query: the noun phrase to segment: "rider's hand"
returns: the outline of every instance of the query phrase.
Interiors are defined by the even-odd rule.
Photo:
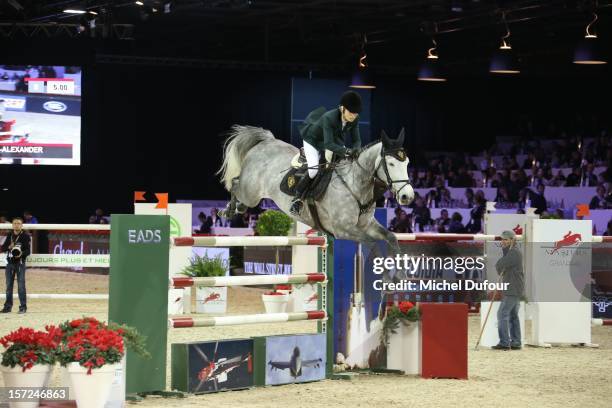
[[[345,157],[348,158],[356,158],[358,154],[358,149],[354,149],[348,148],[345,151]]]

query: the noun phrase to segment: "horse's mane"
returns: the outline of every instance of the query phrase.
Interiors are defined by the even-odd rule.
[[[373,141],[364,146],[361,147],[359,151],[359,154],[363,153],[362,152],[375,145],[382,142],[379,138],[378,140]]]

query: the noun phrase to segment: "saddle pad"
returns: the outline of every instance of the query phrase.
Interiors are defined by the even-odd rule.
[[[299,168],[292,168],[287,171],[287,174],[283,178],[280,185],[280,190],[284,193],[291,196],[295,195],[295,188],[297,184],[301,178],[305,173],[305,169]]]

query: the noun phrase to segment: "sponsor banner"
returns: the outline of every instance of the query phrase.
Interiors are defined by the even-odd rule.
[[[528,297],[530,301],[533,324],[530,343],[541,345],[552,343],[583,343],[587,344],[591,342],[591,316],[593,306],[590,299],[591,291],[592,249],[591,251],[592,225],[591,220],[548,220],[533,219],[528,221],[527,234],[533,239],[526,248],[527,256],[526,280],[530,283]]]
[[[32,254],[26,258],[26,265],[28,268],[49,267],[84,267],[107,268],[109,267],[110,257],[108,254],[90,254],[86,255],[82,254]],[[6,265],[6,258],[2,257],[0,260],[0,266],[5,267]]]
[[[244,274],[283,274],[287,275],[292,273],[292,247],[269,248],[265,247],[244,247]],[[278,265],[275,259],[278,253]]]
[[[67,234],[57,234],[49,233],[48,244],[49,253],[56,255],[89,254],[93,254],[100,255],[109,253],[109,244],[108,235],[104,236],[89,234],[81,234],[70,236]]]
[[[80,99],[56,97],[28,96],[27,99],[27,112],[28,112],[63,115],[66,116],[81,116],[81,103]]]
[[[73,145],[69,144],[52,144],[30,143],[0,143],[0,158],[7,158],[11,159],[24,158],[50,158],[69,159],[73,158]]]
[[[4,101],[4,107],[6,111],[17,111],[22,112],[26,111],[26,98],[24,97],[12,95],[4,94],[0,94],[0,99]]]

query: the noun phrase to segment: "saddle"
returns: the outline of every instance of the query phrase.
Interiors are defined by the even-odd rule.
[[[308,177],[308,167],[303,148],[300,148],[299,152],[291,159],[291,167],[281,181],[280,188],[282,192],[291,196],[295,196],[295,188],[299,181],[304,177]],[[304,199],[312,199],[316,201],[320,200],[323,196],[332,178],[332,168],[326,165],[324,156],[319,164],[320,164],[319,170],[316,177],[311,181],[310,185],[305,193]]]

